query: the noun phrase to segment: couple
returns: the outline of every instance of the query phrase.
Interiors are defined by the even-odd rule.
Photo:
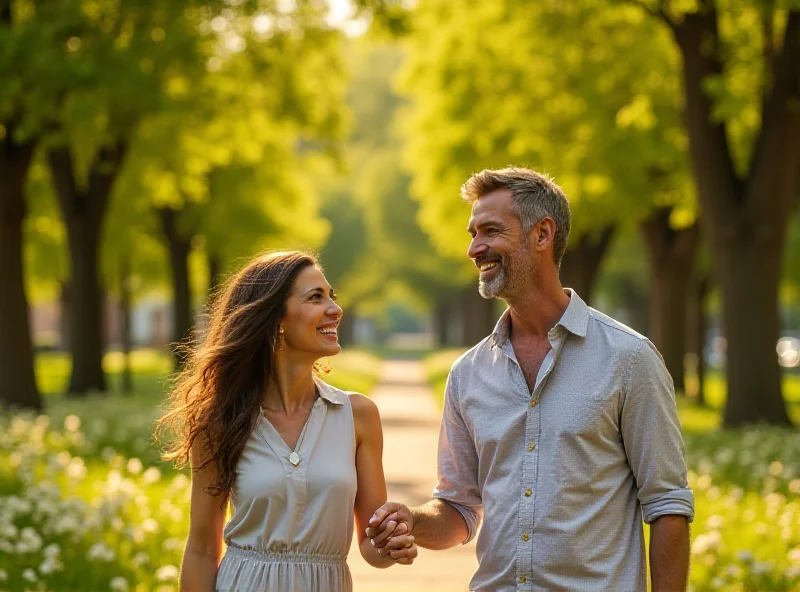
[[[648,340],[590,307],[559,283],[558,272],[570,229],[569,205],[559,186],[532,170],[512,168],[476,173],[462,187],[462,197],[472,204],[470,257],[480,270],[479,290],[485,298],[501,298],[509,304],[493,333],[455,362],[447,383],[438,454],[439,480],[431,502],[414,508],[388,501],[382,465],[382,432],[377,407],[363,396],[334,389],[321,380],[317,360],[340,351],[335,330],[343,312],[315,259],[303,253],[277,253],[254,260],[232,279],[213,310],[206,340],[194,353],[173,392],[173,408],[161,422],[176,422],[183,430],[169,457],[192,462],[191,528],[182,565],[182,591],[350,591],[353,585],[345,561],[356,521],[362,557],[374,567],[413,563],[419,546],[441,550],[473,539],[483,518],[477,546],[479,566],[469,585],[472,591],[550,590],[635,592],[647,590],[642,519],[650,525],[650,561],[653,592],[685,590],[689,555],[688,522],[694,517],[672,384],[659,354]],[[229,500],[233,514],[225,521]]]

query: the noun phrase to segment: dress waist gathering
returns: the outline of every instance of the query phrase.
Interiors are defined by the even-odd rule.
[[[345,565],[347,556],[340,554],[323,554],[296,552],[275,552],[252,548],[241,547],[230,543],[225,554],[234,558],[249,559],[269,563],[312,564],[335,565]]]

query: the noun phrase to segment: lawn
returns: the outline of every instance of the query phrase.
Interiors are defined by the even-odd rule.
[[[725,385],[723,376],[712,374],[705,383],[709,406],[704,409],[681,397],[678,402],[686,447],[686,458],[689,469],[689,484],[695,493],[696,517],[692,527],[691,589],[697,592],[720,590],[728,592],[800,591],[800,431],[762,427],[737,430],[720,430],[720,411],[725,401]],[[443,395],[449,367],[464,350],[446,350],[429,355],[423,362],[427,378],[440,402]],[[800,376],[787,374],[784,379],[784,393],[795,422],[800,424]]]

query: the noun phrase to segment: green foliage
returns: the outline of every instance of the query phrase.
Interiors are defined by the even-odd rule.
[[[405,58],[399,47],[368,39],[350,40],[346,47],[352,79],[347,96],[353,115],[353,126],[343,154],[344,171],[319,170],[315,181],[325,196],[324,213],[331,221],[333,229],[330,241],[322,251],[323,262],[339,288],[345,305],[358,305],[360,313],[376,313],[390,300],[402,301],[418,308],[428,306],[438,291],[461,279],[445,268],[445,261],[436,255],[426,234],[422,232],[417,222],[419,207],[409,196],[410,177],[401,167],[401,140],[396,130],[403,121],[403,100],[389,84]]]
[[[571,199],[575,236],[605,223],[643,215],[655,204],[681,205],[691,217],[693,194],[688,181],[685,157],[686,140],[680,120],[680,88],[676,67],[678,57],[665,34],[635,7],[620,7],[612,11],[590,10],[578,3],[540,3],[534,6],[509,0],[487,3],[433,1],[421,4],[415,14],[408,63],[403,75],[403,88],[414,100],[409,114],[407,159],[414,175],[413,194],[421,201],[421,221],[440,251],[462,259],[468,241],[464,229],[468,208],[459,199],[458,188],[474,170],[524,164],[553,175]]]

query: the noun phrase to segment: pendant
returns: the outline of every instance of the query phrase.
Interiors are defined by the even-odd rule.
[[[295,466],[299,464],[301,459],[300,458],[299,454],[295,451],[293,451],[289,456],[288,458],[291,463]]]

